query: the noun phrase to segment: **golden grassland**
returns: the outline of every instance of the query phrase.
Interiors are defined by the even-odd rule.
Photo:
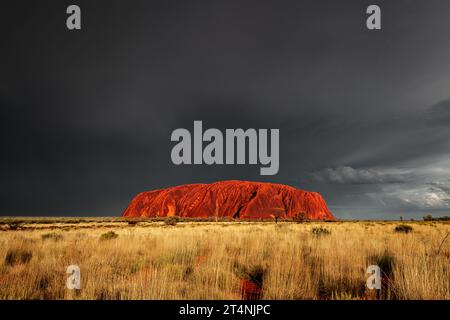
[[[160,221],[147,221],[129,222],[118,219],[45,220],[40,221],[3,219],[0,230],[0,299],[244,299],[248,298],[281,299],[450,299],[450,222],[378,222],[374,221],[318,222],[192,222],[180,222],[172,226]],[[384,272],[381,291],[366,289],[367,267],[372,264],[378,264]],[[81,290],[66,289],[66,268],[70,265],[79,265],[81,272]],[[399,232],[394,230],[397,225],[412,226],[412,232]]]

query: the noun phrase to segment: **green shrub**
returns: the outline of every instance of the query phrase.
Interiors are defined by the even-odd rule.
[[[109,240],[114,239],[118,237],[118,234],[113,231],[109,231],[101,235],[100,240]]]
[[[402,224],[403,225],[399,225],[395,227],[394,231],[400,233],[409,233],[413,231],[413,228],[412,227],[408,225]]]

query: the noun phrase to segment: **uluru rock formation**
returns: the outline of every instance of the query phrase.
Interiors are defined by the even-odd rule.
[[[211,184],[190,184],[144,192],[137,195],[122,214],[123,217],[158,217],[173,216],[198,218],[203,217],[228,217],[242,219],[270,219],[276,216],[280,218],[291,218],[301,214],[307,219],[328,220],[335,220],[320,193],[305,191],[281,184],[240,181],[219,181]]]

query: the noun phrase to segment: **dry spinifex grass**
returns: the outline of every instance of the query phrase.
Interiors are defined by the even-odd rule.
[[[406,233],[393,231],[399,223],[389,222],[282,223],[220,223],[179,223],[173,227],[162,223],[140,224],[128,227],[98,227],[75,229],[54,227],[51,231],[43,226],[38,230],[26,231],[14,230],[0,231],[0,299],[238,299],[243,298],[284,299],[450,299],[450,240],[441,245],[443,239],[450,230],[450,224],[442,222],[412,223],[413,231]],[[378,264],[384,270],[382,291],[377,293],[366,289],[366,270],[369,264]],[[66,267],[74,264],[80,266],[82,288],[76,292],[66,289]]]

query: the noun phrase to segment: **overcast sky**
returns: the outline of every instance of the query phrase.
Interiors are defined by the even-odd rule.
[[[382,31],[366,30],[366,7],[374,1],[297,0],[293,1],[49,1],[43,0],[0,4],[0,33],[2,39],[0,73],[1,156],[0,161],[0,215],[37,215],[119,216],[135,194],[142,191],[186,183],[236,179],[285,183],[303,189],[320,192],[337,218],[353,219],[419,218],[428,213],[438,216],[450,214],[450,42],[449,35],[450,1],[414,0],[376,1],[382,10]],[[259,166],[177,166],[171,163],[170,133],[181,126],[192,131],[194,120],[202,120],[204,128],[280,128],[280,170],[277,176],[259,176]],[[82,9],[82,31],[69,31],[66,27],[66,6],[77,3]]]

